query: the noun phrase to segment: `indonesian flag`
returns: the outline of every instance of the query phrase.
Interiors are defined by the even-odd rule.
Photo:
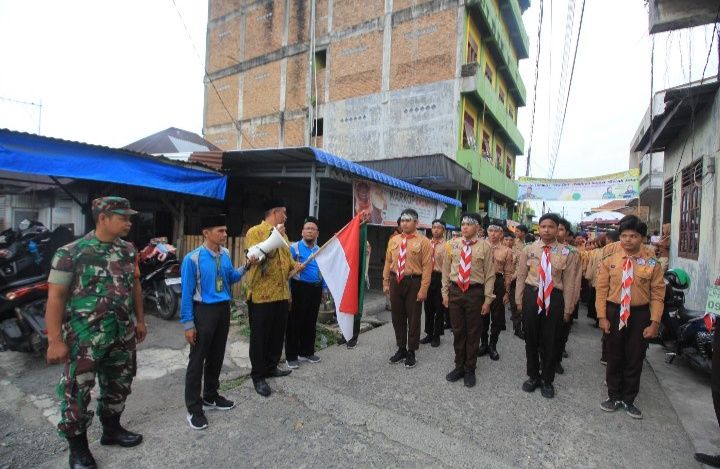
[[[315,259],[335,303],[337,322],[346,341],[350,340],[353,336],[353,328],[355,317],[359,312],[360,307],[361,235],[361,226],[362,212],[356,216],[330,240],[323,247]]]

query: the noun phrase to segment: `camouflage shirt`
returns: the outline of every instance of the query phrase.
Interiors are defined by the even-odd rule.
[[[69,287],[69,295],[65,310],[68,320],[72,324],[81,324],[91,329],[99,327],[107,318],[117,322],[119,326],[130,326],[133,302],[132,293],[135,278],[138,274],[136,262],[138,253],[133,245],[118,238],[112,243],[103,242],[96,238],[95,231],[90,231],[86,236],[58,249],[53,259],[48,282]]]

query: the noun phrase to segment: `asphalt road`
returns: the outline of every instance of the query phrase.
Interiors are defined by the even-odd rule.
[[[386,363],[395,350],[392,325],[382,326],[362,335],[357,348],[331,347],[320,352],[321,364],[305,364],[288,377],[269,381],[275,393],[268,399],[258,396],[248,380],[224,394],[239,404],[233,411],[208,413],[210,428],[197,432],[187,427],[182,395],[186,352],[179,324],[150,319],[150,338],[141,351],[140,372],[122,420],[130,429],[144,433],[145,442],[137,448],[100,447],[97,421],[90,430],[91,447],[101,467],[259,467],[375,466],[382,467],[698,467],[692,458],[693,446],[649,365],[644,368],[638,404],[646,418],[638,422],[621,412],[606,414],[598,406],[605,396],[604,369],[599,363],[599,332],[582,320],[574,327],[568,347],[571,357],[564,362],[567,372],[556,379],[556,399],[544,399],[538,391],[530,395],[519,389],[525,377],[524,343],[506,331],[500,336],[500,362],[492,362],[486,357],[479,359],[477,387],[470,389],[443,379],[454,363],[449,330],[436,350],[424,344],[417,355],[418,365],[414,370]],[[52,390],[61,369],[49,367],[30,356],[6,352],[0,354],[0,467],[61,467],[66,465],[66,445],[58,438],[51,423],[57,412],[57,403]],[[243,344],[236,335],[229,349],[224,377],[226,381],[246,373]]]

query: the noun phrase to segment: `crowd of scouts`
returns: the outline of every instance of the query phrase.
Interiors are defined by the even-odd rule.
[[[663,268],[650,247],[644,245],[648,227],[635,216],[623,217],[615,234],[589,241],[572,235],[569,222],[552,213],[541,216],[536,240],[530,240],[527,228],[520,225],[514,234],[494,224],[483,229],[481,216],[470,212],[463,216],[459,235],[448,240],[443,221],[433,220],[431,240],[418,231],[418,213],[406,208],[399,219],[397,231],[388,242],[383,273],[383,290],[389,297],[397,350],[388,362],[415,368],[420,343],[438,347],[445,330],[452,329],[455,364],[445,379],[475,387],[477,358],[486,354],[494,361],[501,359],[496,346],[505,327],[505,307],[509,306],[515,335],[525,340],[527,378],[521,388],[528,393],[540,388],[543,397],[554,398],[554,374],[564,372],[561,363],[572,322],[582,296],[586,297],[590,313],[602,331],[602,363],[607,365],[608,399],[601,403],[602,410],[612,412],[622,408],[633,418],[643,418],[635,404],[648,339],[657,336],[664,295]],[[325,284],[311,256],[318,251],[319,220],[309,217],[304,221],[300,241],[290,244],[285,233],[286,209],[282,200],[267,201],[263,221],[246,232],[246,249],[261,244],[276,229],[291,247],[276,249],[235,268],[225,245],[228,229],[224,216],[207,216],[200,221],[205,243],[186,255],[182,263],[181,321],[190,350],[184,387],[188,426],[199,431],[209,426],[204,410],[230,410],[236,405],[219,394],[219,381],[230,324],[231,286],[246,276],[250,339],[251,376],[256,393],[266,397],[273,393],[266,380],[286,376],[302,362],[319,363],[314,347],[316,319]],[[99,382],[98,411],[103,429],[101,445],[135,446],[142,442],[142,435],[128,431],[119,423],[136,369],[135,345],[145,339],[146,331],[135,247],[121,239],[129,233],[134,212],[126,199],[105,196],[91,203],[96,229],[56,252],[50,273],[47,311],[48,363],[65,363],[58,390],[61,401],[60,435],[68,439],[70,468],[96,468],[85,434],[94,414],[88,408],[96,376]],[[279,368],[284,346],[288,369]],[[425,337],[421,338],[423,305],[425,312]],[[357,331],[346,347],[353,348],[357,342]]]

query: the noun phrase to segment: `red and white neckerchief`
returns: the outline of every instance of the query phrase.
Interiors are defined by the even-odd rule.
[[[631,289],[634,279],[633,260],[632,256],[627,256],[623,263],[623,269],[621,289],[620,317],[619,326],[619,330],[626,326],[630,315]]]
[[[470,278],[472,263],[472,246],[478,241],[474,239],[472,240],[463,240],[463,248],[461,252],[460,260],[458,268],[458,273],[457,284],[461,291],[466,292],[470,285]]]
[[[432,252],[432,267],[433,271],[435,269],[436,261],[436,247],[442,242],[440,241],[436,241],[434,238],[431,242]]]
[[[407,240],[414,237],[414,235],[401,235],[402,239],[400,246],[399,253],[397,261],[397,267],[396,274],[397,282],[400,283],[404,276],[406,259],[407,247]]]
[[[541,259],[539,272],[538,295],[537,300],[538,310],[538,314],[542,314],[543,310],[544,310],[547,317],[549,314],[551,294],[553,290],[552,267],[550,260],[550,252],[551,246],[547,245],[543,247],[543,252]]]

